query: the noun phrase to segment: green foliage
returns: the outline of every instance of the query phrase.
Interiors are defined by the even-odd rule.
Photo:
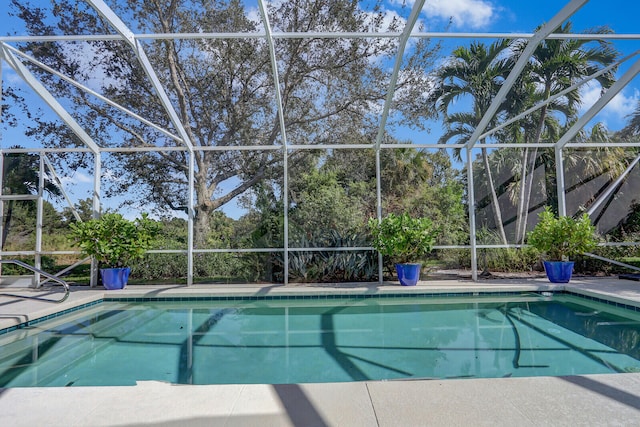
[[[414,262],[431,251],[438,231],[433,225],[429,218],[413,218],[407,212],[400,215],[391,213],[378,222],[376,218],[371,218],[368,223],[373,239],[372,244],[383,256],[387,256],[397,263],[403,263]]]
[[[82,221],[89,221],[93,216],[93,198],[87,198],[80,200],[74,205],[75,211],[78,215]],[[69,207],[64,207],[61,214],[65,223],[71,223],[76,221],[75,215],[73,214],[73,210]]]
[[[443,182],[430,185],[422,185],[418,194],[404,202],[404,210],[412,213],[412,215],[430,218],[438,231],[437,242],[446,245],[469,244],[469,229],[466,206],[462,203],[464,190],[461,182],[451,178]]]
[[[337,230],[343,233],[351,232],[362,226],[362,218],[359,203],[348,195],[346,190],[338,180],[336,172],[315,169],[307,173],[303,173],[297,180],[291,179],[292,201],[295,205],[290,209],[289,216],[290,223],[297,225],[305,235],[319,235],[328,230]]]
[[[307,251],[302,250],[289,252],[289,280],[295,282],[340,282],[371,281],[377,274],[377,259],[371,251],[354,250],[337,251],[318,249],[337,247],[360,247],[368,245],[368,235],[361,233],[342,233],[336,230],[329,230],[320,235],[315,235],[308,238],[303,235],[290,244],[302,248],[319,248]],[[282,282],[284,278],[284,260],[282,251],[275,251],[271,253],[247,253],[239,259],[243,266],[238,273],[248,281],[266,280],[272,282]]]
[[[3,168],[3,194],[12,194],[17,195],[38,194],[39,180],[40,162],[39,155],[27,153],[9,153],[4,155]],[[44,176],[44,186],[43,190],[54,197],[58,197],[62,195],[60,189],[54,181],[47,175]],[[16,145],[9,148],[24,148]]]
[[[126,266],[129,261],[141,258],[152,245],[160,227],[155,221],[148,219],[147,214],[143,214],[141,218],[131,221],[124,218],[118,213],[107,213],[100,218],[78,223],[70,223],[71,232],[68,237],[73,243],[78,245],[83,254],[94,257],[105,267],[119,267]]]
[[[243,273],[241,265],[236,254],[228,253],[202,253],[196,255],[194,258],[194,273],[195,277],[208,278],[226,278],[242,276]]]
[[[238,271],[239,277],[242,277],[245,281],[252,282],[262,281],[273,282],[283,282],[282,257],[280,253],[250,252],[242,256],[239,261],[241,265]]]
[[[618,225],[607,234],[615,241],[630,241],[632,242],[637,241],[640,236],[640,203],[632,202],[627,215]]]
[[[11,217],[11,225],[10,230],[4,228],[4,249],[16,251],[27,250],[33,250],[35,246],[36,234],[36,227],[37,205],[35,200],[16,200],[9,207],[9,203],[5,203],[4,218]],[[45,200],[42,205],[43,225],[42,231],[43,235],[43,248],[46,250],[63,250],[67,249],[68,244],[60,246],[54,244],[60,242],[56,237],[62,236],[66,233],[67,229],[61,222],[59,214],[51,203]]]
[[[586,252],[592,251],[597,246],[597,238],[595,234],[595,228],[591,223],[589,216],[585,213],[578,220],[565,216],[557,218],[549,206],[547,206],[544,211],[539,214],[539,222],[528,235],[528,244],[547,255],[550,260],[555,261],[565,260],[570,257]]]
[[[25,153],[8,153],[3,155],[2,164],[3,169],[0,171],[3,175],[2,186],[2,195],[20,195],[37,194],[39,190],[39,182],[40,160],[38,155]],[[20,201],[12,200],[6,202],[6,211],[2,213],[3,232],[1,238],[0,248],[5,248],[9,234],[9,232],[12,227],[13,210]],[[45,175],[44,180],[44,186],[43,190],[52,196],[57,198],[62,194],[58,187],[49,177]],[[32,211],[27,217],[31,219],[35,218],[36,205],[33,203],[27,203],[23,205]],[[22,148],[19,146],[14,146],[11,148]]]
[[[371,251],[341,251],[318,250],[314,251],[298,251],[289,253],[289,277],[290,281],[309,282],[321,282],[370,281],[377,273],[377,262]],[[304,238],[294,243],[300,247],[318,248],[337,247],[361,247],[367,245],[367,236],[362,233],[348,233],[342,234],[334,230],[329,230],[322,236],[309,240]],[[278,271],[283,271],[282,253],[279,253],[273,258]]]
[[[2,265],[2,275],[13,275],[32,274],[32,272],[16,264],[8,263]],[[55,259],[49,256],[42,255],[40,261],[40,269],[49,272],[55,271],[56,267]],[[23,262],[27,264],[35,267],[35,263],[34,258],[30,257],[19,257],[12,257],[12,259],[16,259]]]
[[[188,269],[187,253],[148,253],[143,257],[129,262],[133,276],[141,277],[146,280],[186,278]],[[243,274],[244,271],[238,260],[237,254],[225,253],[199,253],[194,256],[194,277],[207,280],[231,277]],[[161,225],[160,230],[154,239],[153,244],[154,249],[181,250],[186,252],[188,236],[188,228],[186,220],[179,218],[164,218],[159,221]],[[212,220],[212,229],[207,239],[214,247],[229,247],[230,243],[229,233],[234,226],[229,219],[218,213],[214,212]]]
[[[485,270],[504,272],[517,272],[530,271],[534,265],[539,262],[539,253],[536,249],[529,247],[524,247],[520,248],[491,248],[483,249],[480,258],[481,267]]]
[[[148,280],[159,279],[167,279],[171,278],[175,279],[187,276],[187,259],[186,255],[180,254],[149,254],[137,261],[133,261],[127,266],[131,267],[131,272],[132,276],[141,277]]]

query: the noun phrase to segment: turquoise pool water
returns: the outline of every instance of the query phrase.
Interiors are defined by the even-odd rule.
[[[200,302],[149,302],[139,303],[105,302],[96,306],[0,336],[0,387],[48,386],[133,385],[139,380],[155,380],[184,384],[337,382],[350,381],[431,378],[460,378],[590,374],[640,371],[640,313],[565,295],[552,296],[526,295],[509,297],[449,298],[417,298]]]

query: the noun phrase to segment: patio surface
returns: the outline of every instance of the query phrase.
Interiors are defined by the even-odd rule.
[[[5,426],[236,426],[450,426],[477,425],[504,426],[635,426],[640,425],[640,373],[587,376],[443,380],[374,381],[345,383],[266,385],[174,385],[151,381],[139,382],[136,386],[116,387],[14,388],[0,389],[0,425]],[[390,283],[367,285],[356,284],[346,285],[199,285],[189,288],[174,286],[131,286],[118,292],[118,296],[237,295],[356,293],[450,293],[454,292],[566,290],[616,301],[640,307],[640,282],[610,278],[576,278],[568,285],[551,285],[544,279],[460,281],[422,281],[416,287],[404,288]],[[107,291],[83,287],[73,289],[67,302],[57,304],[0,295],[0,329],[103,298]],[[47,290],[30,290],[0,287],[0,293],[56,299],[62,294],[57,287]]]

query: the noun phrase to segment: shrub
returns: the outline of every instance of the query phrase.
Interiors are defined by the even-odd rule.
[[[555,261],[565,260],[570,257],[583,253],[592,251],[597,246],[597,239],[595,235],[595,228],[591,223],[589,216],[585,213],[577,220],[568,216],[556,217],[548,206],[539,215],[539,220],[535,227],[528,235],[528,244],[547,255],[550,260]]]
[[[116,213],[106,213],[102,217],[88,221],[69,224],[72,230],[68,237],[73,243],[78,245],[83,254],[95,257],[104,268],[125,266],[131,261],[143,257],[146,251],[151,249],[154,239],[160,228],[156,222],[148,219],[147,214],[133,221],[128,220]]]
[[[437,231],[432,222],[429,218],[413,218],[409,214],[405,213],[398,215],[391,213],[378,222],[376,218],[371,218],[368,223],[373,238],[372,245],[377,250],[384,256],[390,257],[394,263],[406,263],[415,262],[431,251],[434,244]]]

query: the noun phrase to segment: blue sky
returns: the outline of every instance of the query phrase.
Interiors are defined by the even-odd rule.
[[[568,2],[555,0],[427,0],[421,19],[427,30],[441,31],[448,25],[451,32],[462,32],[530,33],[538,26],[550,19]],[[637,20],[640,15],[640,2],[627,0],[591,0],[571,18],[576,32],[603,25],[609,26],[614,32],[632,34],[638,32]],[[604,122],[610,130],[617,130],[624,125],[626,116],[635,108],[640,97],[640,78],[636,78],[595,120]],[[28,146],[39,145],[35,142],[26,140],[20,127],[16,129],[10,129],[0,126],[2,133],[0,140],[0,146],[7,146],[17,144]],[[384,6],[387,10],[394,11],[402,18],[406,18],[414,0],[387,0]],[[69,185],[77,185],[78,198],[88,197],[82,189],[88,187],[85,182],[88,178],[80,172],[68,179]],[[615,43],[623,56],[640,48],[640,40],[633,41],[619,41]],[[601,90],[597,86],[584,89],[585,110],[598,99]],[[10,20],[5,12],[0,12],[0,26],[5,34],[14,30],[21,32],[18,25]],[[3,62],[3,85],[18,85],[22,84]],[[470,40],[446,40],[444,54],[456,46],[468,44]],[[40,108],[41,114],[49,115],[47,107],[34,97],[34,106]],[[426,142],[436,142],[439,129],[435,128]],[[620,68],[619,74],[625,71],[630,64],[626,64]],[[31,0],[32,3],[49,3],[45,0]],[[249,0],[246,4],[255,4],[255,0]],[[107,4],[113,4],[115,0],[107,0]],[[403,9],[399,8],[403,4],[408,5]]]

